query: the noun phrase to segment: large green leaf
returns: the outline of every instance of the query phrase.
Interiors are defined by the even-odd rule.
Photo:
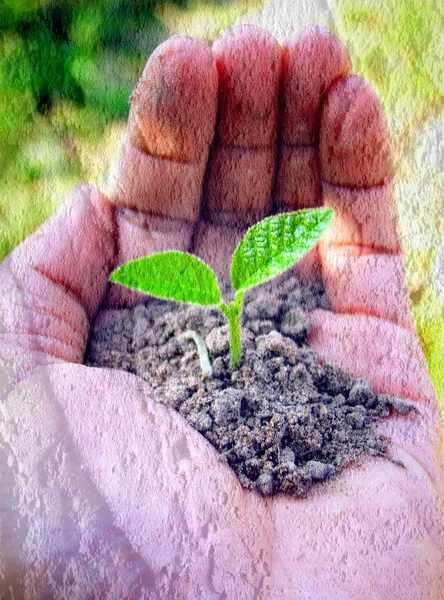
[[[333,210],[320,208],[282,214],[264,219],[249,229],[234,253],[231,266],[231,279],[233,287],[239,292],[263,283],[286,271],[308,252],[317,242],[319,238],[331,223],[333,215]]]
[[[211,269],[199,259],[192,255],[175,251],[163,252],[132,261],[116,269],[110,276],[110,280],[136,290],[161,298],[180,302],[207,306],[220,304],[222,300],[215,275]]]

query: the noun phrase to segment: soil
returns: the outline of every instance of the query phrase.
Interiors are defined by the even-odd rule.
[[[350,465],[359,464],[366,455],[389,458],[389,441],[376,431],[375,422],[395,412],[402,415],[419,411],[401,399],[374,393],[366,380],[356,380],[336,366],[320,363],[318,356],[307,345],[310,323],[309,312],[316,307],[328,307],[321,288],[302,288],[290,271],[279,279],[245,293],[242,328],[242,358],[237,369],[232,371],[229,366],[229,342],[227,321],[219,310],[151,299],[145,304],[108,313],[108,321],[97,321],[92,328],[85,359],[87,365],[127,370],[147,380],[157,393],[157,400],[175,409],[220,452],[220,459],[228,463],[244,486],[266,495],[284,492],[304,498],[313,486],[333,478]],[[196,331],[206,342],[213,370],[213,377],[203,378],[195,343],[182,337],[182,333],[190,329]],[[230,299],[226,287],[224,297]]]

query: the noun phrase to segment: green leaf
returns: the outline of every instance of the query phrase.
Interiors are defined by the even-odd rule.
[[[333,210],[321,208],[305,210],[269,217],[259,222],[249,229],[234,253],[231,266],[231,279],[233,287],[238,291],[243,291],[267,281],[284,272],[291,267],[309,251],[315,245],[322,234],[331,223],[333,216]]]
[[[220,304],[222,301],[215,274],[206,264],[192,255],[175,251],[163,252],[132,261],[116,269],[110,276],[111,281],[156,297],[186,303],[207,306]]]

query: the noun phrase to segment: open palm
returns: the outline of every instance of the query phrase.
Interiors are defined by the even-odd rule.
[[[282,49],[268,33],[253,27],[238,27],[218,39],[212,51],[191,38],[175,37],[161,45],[149,60],[133,97],[127,135],[111,198],[88,186],[76,187],[55,216],[13,252],[1,266],[3,328],[0,348],[10,379],[1,405],[1,539],[2,593],[13,589],[16,597],[117,598],[294,598],[324,600],[352,598],[444,599],[443,579],[442,482],[441,434],[438,406],[411,317],[393,194],[389,135],[380,103],[368,83],[352,74],[348,53],[334,36],[321,29],[308,29]],[[321,357],[369,380],[376,391],[405,396],[417,403],[421,416],[391,417],[379,428],[393,439],[392,455],[406,466],[372,458],[301,500],[282,495],[267,499],[242,488],[228,465],[218,462],[216,451],[178,415],[151,400],[149,385],[127,373],[82,366],[91,318],[137,300],[136,294],[107,283],[112,268],[131,259],[170,248],[198,254],[223,277],[233,249],[247,226],[276,210],[292,210],[320,205],[335,208],[335,220],[318,247],[303,260],[298,274],[306,279],[323,277],[331,309],[312,312],[312,345]]]

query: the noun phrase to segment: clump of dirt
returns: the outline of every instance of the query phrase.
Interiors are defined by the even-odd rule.
[[[317,355],[307,345],[310,323],[309,312],[316,307],[327,307],[321,288],[302,288],[291,272],[279,280],[256,288],[245,295],[242,328],[242,358],[238,368],[231,372],[229,365],[229,336],[227,321],[217,309],[206,309],[153,299],[132,309],[115,310],[109,323],[98,322],[92,329],[85,359],[85,364],[127,370],[147,380],[156,391],[158,401],[175,409],[220,452],[220,459],[228,463],[244,486],[266,495],[284,492],[304,498],[312,486],[330,479],[366,455],[388,457],[389,440],[377,433],[374,424],[379,419],[395,411],[403,416],[418,410],[401,399],[374,393],[367,381],[354,379],[337,366],[320,363]],[[202,377],[195,343],[183,338],[182,333],[191,328],[206,340],[214,375],[206,380]]]

